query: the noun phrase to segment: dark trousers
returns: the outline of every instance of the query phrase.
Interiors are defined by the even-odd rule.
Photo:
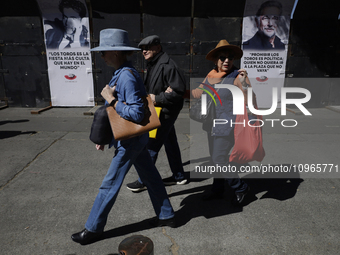
[[[160,150],[163,145],[164,145],[168,160],[170,168],[172,172],[175,179],[182,179],[184,176],[184,171],[182,163],[181,155],[180,150],[178,143],[175,129],[174,124],[178,116],[165,119],[162,115],[160,119],[161,123],[161,127],[157,131],[156,138],[149,138],[149,141],[147,145],[148,150],[154,163],[156,163],[157,158]],[[142,183],[140,179],[138,181]]]
[[[230,132],[229,136],[209,136],[209,144],[211,144],[211,153],[212,161],[215,166],[217,165],[222,166],[235,165],[229,162],[229,153],[234,145],[234,132]],[[227,183],[234,192],[244,192],[247,188],[247,184],[240,179],[238,174],[236,171],[235,173],[231,172],[232,173],[223,173],[222,178],[214,178],[212,188],[212,192],[217,193],[223,193],[225,188],[224,185],[226,180]],[[239,165],[237,168],[238,169]]]

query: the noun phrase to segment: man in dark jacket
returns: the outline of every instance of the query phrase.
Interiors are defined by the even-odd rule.
[[[147,62],[147,71],[144,83],[145,84],[147,93],[149,93],[154,105],[162,108],[160,116],[161,127],[157,131],[156,138],[150,138],[147,146],[154,163],[156,163],[158,153],[164,144],[170,167],[173,176],[163,179],[164,185],[185,184],[187,180],[184,175],[181,156],[174,125],[179,113],[183,106],[183,98],[186,88],[184,75],[180,71],[174,61],[163,51],[160,42],[160,38],[156,35],[145,37],[137,46],[142,49],[143,56]],[[135,192],[147,189],[140,179],[132,183],[127,184],[127,188]]]

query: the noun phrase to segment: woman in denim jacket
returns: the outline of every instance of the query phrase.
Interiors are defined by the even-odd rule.
[[[72,235],[72,240],[81,244],[88,244],[100,239],[107,221],[108,215],[117,197],[125,176],[133,164],[143,182],[147,187],[151,201],[157,216],[150,223],[154,226],[169,226],[174,227],[174,212],[168,197],[163,183],[161,177],[152,161],[146,146],[149,138],[149,133],[144,134],[127,140],[119,141],[113,140],[109,147],[115,146],[115,154],[107,173],[102,183],[83,231],[76,233]],[[113,77],[108,85],[103,90],[101,94],[105,99],[107,104],[113,106],[118,114],[124,118],[138,123],[142,121],[144,117],[144,108],[142,98],[146,93],[143,83],[138,73],[127,60],[127,56],[131,54],[135,50],[140,50],[137,48],[130,47],[126,31],[118,29],[105,29],[100,32],[100,46],[91,50],[94,51],[102,51],[102,57],[107,65],[115,68],[116,70]],[[104,150],[104,145],[96,145],[97,150]]]

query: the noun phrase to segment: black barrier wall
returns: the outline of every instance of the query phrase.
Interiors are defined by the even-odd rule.
[[[153,0],[143,0],[109,1],[99,0],[93,1],[87,0],[90,16],[91,36],[92,48],[99,44],[99,33],[102,28],[120,28],[128,31],[132,45],[136,46],[142,38],[149,35],[156,34],[160,36],[164,50],[174,59],[185,74],[189,89],[189,79],[195,77],[204,77],[213,67],[210,61],[205,60],[205,55],[222,39],[226,39],[232,44],[241,46],[242,21],[245,1],[199,0],[176,0],[165,2]],[[340,85],[337,81],[340,76],[340,65],[338,60],[340,56],[340,40],[339,19],[340,1],[326,0],[321,3],[305,0],[299,0],[291,25],[286,72],[286,79],[285,86],[296,86],[296,81],[290,83],[289,78],[321,78],[307,84],[299,85],[311,91],[313,97],[305,106],[312,108],[340,104]],[[50,103],[50,95],[43,30],[39,7],[35,0],[12,0],[10,5],[2,6],[0,14],[0,100],[10,106],[29,107],[47,107]],[[106,66],[98,54],[93,53],[93,72],[95,99],[98,104],[102,104],[100,92],[110,79],[114,70]],[[145,65],[141,52],[133,55],[132,60],[134,65],[143,77]]]
[[[48,79],[45,49],[40,13],[37,3],[33,0],[26,1],[11,1],[11,3],[1,7],[0,16],[0,69],[0,99],[7,102],[10,106],[33,107],[44,107],[49,105],[50,99],[49,83]]]

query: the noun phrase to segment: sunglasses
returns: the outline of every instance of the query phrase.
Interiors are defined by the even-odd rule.
[[[229,57],[225,56],[220,56],[219,59],[220,60],[223,62],[228,58],[229,61],[232,61],[234,58],[234,56],[227,56]]]
[[[154,43],[149,45],[144,45],[140,47],[142,51],[144,50],[148,51],[149,50],[154,46],[159,45],[156,43],[157,44]]]
[[[153,46],[151,45],[145,45],[147,46],[142,46],[141,49],[142,51],[145,50],[147,51],[151,49],[150,48]]]

